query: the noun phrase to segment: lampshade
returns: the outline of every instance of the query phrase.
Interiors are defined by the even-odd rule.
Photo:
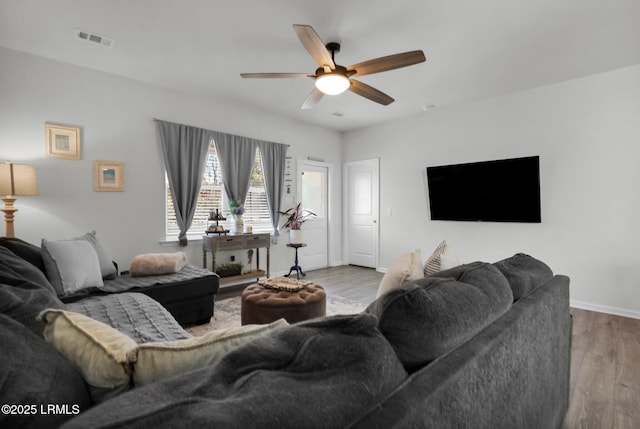
[[[23,196],[31,196],[38,195],[38,189],[36,173],[33,165],[14,164],[8,162],[0,164],[0,195]]]
[[[337,95],[347,90],[350,86],[350,82],[348,78],[342,74],[338,73],[326,73],[328,74],[323,74],[317,77],[315,81],[315,86],[322,92],[327,95]]]

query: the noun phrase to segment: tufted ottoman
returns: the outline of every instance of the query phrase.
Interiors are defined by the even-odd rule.
[[[241,302],[241,325],[254,324],[266,324],[282,318],[286,319],[289,324],[326,315],[326,295],[323,287],[316,284],[311,284],[297,292],[291,292],[265,288],[257,284],[252,284],[243,290]]]

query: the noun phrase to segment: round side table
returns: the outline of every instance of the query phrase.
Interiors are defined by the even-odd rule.
[[[290,243],[286,245],[295,249],[295,260],[294,264],[290,269],[289,273],[284,276],[286,277],[290,277],[292,272],[296,271],[296,275],[297,279],[299,279],[301,274],[303,277],[307,275],[302,271],[302,269],[299,264],[298,253],[298,249],[302,247],[306,247],[308,245],[304,243]]]

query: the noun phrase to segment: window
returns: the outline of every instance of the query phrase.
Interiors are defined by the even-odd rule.
[[[228,211],[228,200],[224,190],[220,166],[213,141],[208,151],[206,164],[203,172],[202,183],[195,214],[190,228],[187,234],[190,237],[198,237],[205,232],[210,211],[217,209],[228,219],[221,222],[227,229],[231,229],[233,218]],[[265,188],[261,158],[259,149],[257,148],[250,183],[250,187],[245,202],[244,224],[252,226],[254,232],[266,232],[271,233],[273,229]],[[167,239],[178,237],[179,231],[176,220],[170,188],[166,179],[166,233]]]

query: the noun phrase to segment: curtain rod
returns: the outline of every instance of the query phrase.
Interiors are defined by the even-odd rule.
[[[153,121],[170,123],[182,126],[187,126],[189,127],[202,129],[211,132],[226,134],[231,135],[238,137],[262,141],[270,143],[282,144],[288,147],[292,147],[290,144],[282,143],[267,141],[262,139],[234,134],[226,132],[199,127],[191,125],[174,122],[156,118],[153,118]]]

